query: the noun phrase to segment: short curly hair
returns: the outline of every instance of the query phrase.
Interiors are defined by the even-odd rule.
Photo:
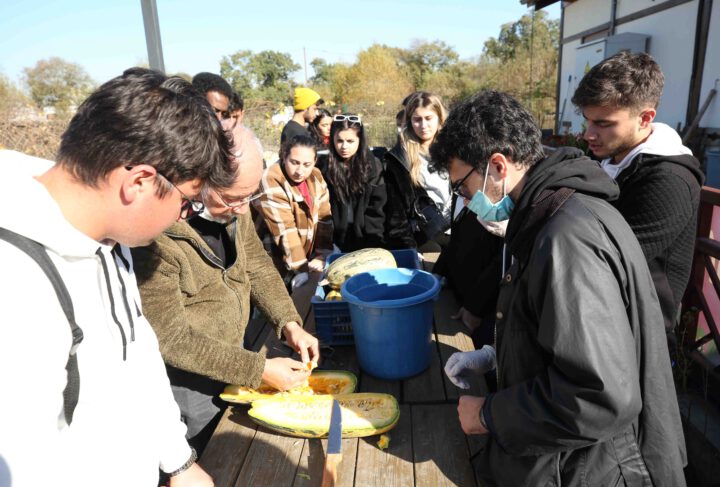
[[[501,153],[513,162],[529,168],[544,157],[541,141],[541,133],[531,114],[516,100],[509,94],[492,90],[484,90],[457,104],[452,110],[430,148],[433,163],[438,170],[446,170],[451,159],[456,158],[465,162],[479,171],[484,171],[490,157],[493,153]]]
[[[572,103],[581,109],[585,107],[594,106],[624,108],[636,111],[648,106],[657,108],[663,91],[664,83],[664,76],[659,65],[648,53],[631,53],[623,51],[601,62],[588,71],[580,82],[572,98]]]
[[[216,74],[207,72],[202,72],[195,75],[192,80],[192,85],[198,92],[204,96],[211,91],[215,91],[225,96],[230,100],[233,98],[233,92],[232,88],[228,82],[220,76]]]

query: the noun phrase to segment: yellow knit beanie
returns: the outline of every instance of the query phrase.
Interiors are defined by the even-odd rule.
[[[323,101],[318,93],[311,89],[303,87],[299,87],[294,89],[294,111],[302,111],[315,104],[319,105],[323,103]]]

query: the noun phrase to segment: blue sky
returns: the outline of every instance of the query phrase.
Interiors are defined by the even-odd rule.
[[[480,54],[485,40],[498,34],[501,25],[518,19],[529,10],[517,0],[362,0],[354,2],[305,2],[278,0],[233,1],[217,0],[157,0],[166,71],[170,73],[185,72],[191,75],[201,71],[218,72],[221,57],[242,49],[255,51],[274,50],[290,53],[298,64],[303,65],[303,46],[306,50],[308,66],[312,58],[321,57],[330,62],[354,62],[357,52],[376,42],[398,47],[408,47],[413,39],[442,40],[455,48],[463,59]],[[102,82],[147,59],[140,0],[29,0],[0,0],[0,73],[20,84],[23,67],[32,67],[40,59],[56,56],[82,65],[96,82]],[[546,9],[551,18],[559,18],[559,2]],[[295,75],[299,82],[304,78],[302,70]]]

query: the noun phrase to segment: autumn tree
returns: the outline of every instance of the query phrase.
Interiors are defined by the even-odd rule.
[[[336,64],[332,64],[321,58],[314,58],[310,63],[310,64],[315,74],[308,81],[314,85],[328,84],[332,82],[335,74]]]
[[[0,119],[5,119],[13,116],[19,109],[30,104],[31,103],[27,96],[13,83],[5,76],[0,73]]]
[[[291,75],[300,69],[299,65],[294,62],[289,54],[268,50],[257,53],[247,50],[242,50],[228,56],[224,56],[220,63],[220,73],[231,85],[237,91],[247,100],[262,100],[280,103],[287,103],[290,98],[292,86]]]
[[[48,106],[53,107],[59,112],[66,112],[73,106],[77,106],[90,94],[94,87],[94,82],[83,68],[78,64],[66,61],[57,57],[52,57],[47,59],[39,60],[34,67],[24,69],[24,80],[29,89],[31,98],[40,109]]]
[[[416,90],[423,89],[428,81],[428,78],[433,74],[441,72],[457,63],[459,59],[457,52],[443,41],[437,40],[430,42],[423,40],[414,40],[409,49],[402,49],[398,51],[399,57],[406,68]]]
[[[310,63],[315,74],[308,79],[308,86],[321,94],[326,101],[334,103],[335,98],[336,99],[334,87],[336,80],[343,77],[343,72],[348,66],[340,63],[329,63],[325,60],[321,58],[314,58]]]
[[[358,54],[357,62],[346,69],[335,73],[334,83],[335,91],[342,103],[350,104],[368,109],[375,106],[396,105],[413,89],[412,83],[401,68],[401,62],[395,49],[382,45],[376,44]]]
[[[476,92],[480,89],[482,81],[482,69],[477,60],[464,60],[453,63],[442,69],[428,74],[421,89],[433,93],[438,94],[443,100],[447,107],[460,100]]]
[[[559,21],[549,19],[543,10],[524,15],[516,22],[503,25],[497,38],[492,38],[486,41],[482,57],[479,64],[482,72],[480,87],[497,89],[511,93],[523,103],[535,117],[540,126],[550,126],[554,116],[558,62]]]

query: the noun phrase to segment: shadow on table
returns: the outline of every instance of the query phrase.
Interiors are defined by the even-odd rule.
[[[305,444],[304,439],[277,434],[257,425],[249,419],[247,406],[234,406],[216,432],[200,460],[201,466],[212,476],[217,487],[248,486],[270,486],[281,485],[285,486],[298,485],[296,476]]]
[[[390,438],[390,446],[384,451],[377,446],[379,436],[343,440],[343,458],[338,468],[338,486],[453,486],[476,486],[475,477],[470,464],[468,443],[460,428],[455,404],[402,405],[400,418],[395,428],[387,433]],[[325,457],[326,440],[296,438],[275,433],[254,424],[247,415],[247,407],[235,407],[213,439],[199,463],[212,475],[216,486],[275,486],[312,487],[320,485]]]
[[[381,392],[393,394],[401,403],[401,417],[395,428],[388,433],[391,439],[389,449],[384,452],[377,447],[378,435],[360,439],[358,444],[354,486],[372,485],[391,486],[419,485],[436,486],[448,485],[473,486],[476,482],[470,459],[482,447],[485,437],[466,437],[460,427],[457,410],[457,398],[462,394],[485,395],[487,390],[484,379],[480,377],[470,377],[471,389],[461,390],[454,386],[444,374],[442,367],[449,356],[459,350],[451,345],[435,343],[437,352],[429,369],[418,375],[405,381],[391,381],[378,379],[359,371],[354,349],[350,347],[338,348],[333,356],[329,357],[326,365],[330,368],[350,370],[358,374],[360,381],[360,390],[364,392]]]

